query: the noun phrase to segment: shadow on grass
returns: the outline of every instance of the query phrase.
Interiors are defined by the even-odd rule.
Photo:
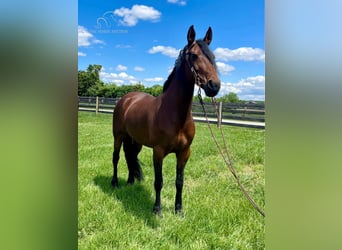
[[[126,211],[144,220],[147,225],[153,228],[157,227],[159,224],[157,219],[155,215],[153,214],[152,209],[155,200],[152,200],[150,192],[142,185],[138,181],[132,185],[128,185],[125,179],[119,178],[119,188],[113,188],[111,184],[112,176],[95,176],[94,181],[95,185],[99,186],[103,192],[116,199],[120,201],[124,207],[125,211]]]

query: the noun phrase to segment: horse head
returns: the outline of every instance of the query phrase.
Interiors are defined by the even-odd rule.
[[[185,60],[187,61],[188,69],[193,76],[196,84],[204,90],[206,95],[210,97],[213,97],[217,95],[220,89],[220,80],[218,76],[217,69],[215,61],[215,57],[209,48],[209,46],[212,40],[212,31],[211,27],[209,27],[204,38],[201,40],[195,40],[196,33],[195,32],[193,24],[188,30],[187,39],[188,43],[184,50],[185,56]]]

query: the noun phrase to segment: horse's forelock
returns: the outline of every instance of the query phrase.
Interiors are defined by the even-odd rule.
[[[215,57],[214,55],[209,48],[209,47],[205,41],[203,40],[198,40],[196,41],[204,55],[206,56],[212,65],[216,68]]]

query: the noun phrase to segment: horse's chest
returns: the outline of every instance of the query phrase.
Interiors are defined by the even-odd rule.
[[[195,126],[185,126],[184,128],[179,131],[178,132],[176,137],[175,135],[175,143],[176,143],[178,147],[186,147],[190,146],[194,137],[195,132],[194,127]]]

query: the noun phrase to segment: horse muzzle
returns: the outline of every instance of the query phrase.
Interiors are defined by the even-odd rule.
[[[212,80],[210,80],[205,84],[201,84],[200,86],[205,92],[206,96],[211,97],[213,97],[217,95],[220,89],[220,82],[216,82]]]

